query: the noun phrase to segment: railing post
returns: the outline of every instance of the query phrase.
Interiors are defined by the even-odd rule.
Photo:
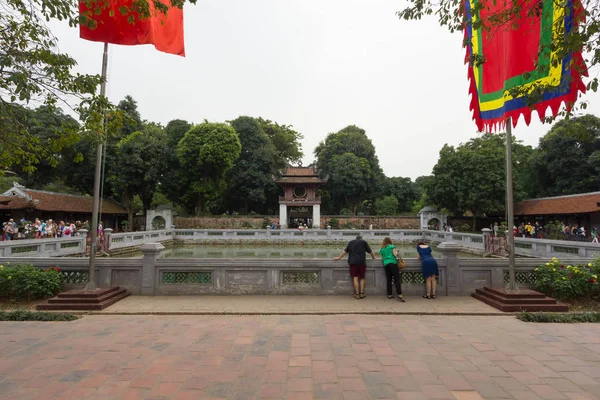
[[[140,246],[140,249],[143,254],[142,267],[142,274],[141,295],[154,295],[155,291],[156,262],[161,251],[166,248],[160,243],[145,243]]]
[[[83,228],[78,230],[77,231],[78,235],[83,237],[83,248],[82,250],[84,254],[88,255],[88,230]]]
[[[452,296],[452,295],[457,296],[461,295],[461,281],[459,261],[458,255],[462,246],[454,242],[442,242],[437,248],[443,255],[446,260],[446,283],[447,295]]]
[[[484,228],[481,230],[483,234],[483,241],[484,251],[487,252],[493,252],[493,244],[492,244],[490,240],[491,236],[491,229],[487,228]],[[489,249],[489,247],[492,247],[492,249]]]
[[[327,228],[327,237],[330,238],[332,237],[332,231],[331,226],[328,225]]]
[[[110,250],[111,244],[111,236],[113,232],[113,229],[109,228],[105,228],[107,229],[104,229],[105,243],[105,249],[102,249],[107,252]]]

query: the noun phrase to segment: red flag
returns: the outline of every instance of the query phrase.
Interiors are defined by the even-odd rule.
[[[108,43],[126,45],[153,44],[157,50],[175,55],[185,56],[184,45],[183,16],[183,10],[176,7],[171,6],[169,0],[163,1],[169,8],[166,15],[155,8],[152,0],[148,0],[151,17],[141,20],[136,12],[123,15],[118,8],[123,7],[130,8],[133,0],[107,0],[108,8],[102,8],[99,15],[95,15],[93,8],[100,5],[93,1],[89,9],[83,1],[79,3],[80,14],[89,13],[88,17],[97,22],[97,26],[93,29],[84,24],[80,24],[80,37],[87,40]],[[136,19],[132,23],[128,19],[131,15]]]

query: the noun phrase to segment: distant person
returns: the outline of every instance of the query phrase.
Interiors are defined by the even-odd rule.
[[[499,227],[497,222],[495,222],[493,226],[493,234],[494,236],[498,236]]]
[[[542,234],[543,228],[539,223],[537,220],[534,227],[534,236],[539,239],[542,238]]]
[[[423,242],[419,242],[417,246],[417,250],[419,258],[422,264],[422,274],[425,280],[426,284],[426,294],[422,297],[429,299],[436,299],[436,276],[439,275],[439,271],[437,262],[432,255],[432,249],[427,245]]]
[[[390,237],[385,237],[382,244],[380,251],[381,256],[386,275],[387,283],[387,293],[388,299],[393,299],[392,290],[392,280],[394,281],[397,297],[401,302],[405,302],[402,294],[401,285],[400,270],[398,264],[398,260],[399,254]]]
[[[599,243],[598,236],[598,232],[595,226],[593,226],[591,230],[591,233],[592,243]]]
[[[346,247],[340,255],[332,260],[339,261],[344,255],[349,254],[348,261],[350,268],[350,275],[353,280],[353,284],[355,292],[354,294],[354,298],[359,299],[363,299],[367,296],[364,294],[366,267],[366,255],[367,253],[371,255],[372,259],[376,259],[375,256],[368,243],[359,235],[356,239],[349,242]]]

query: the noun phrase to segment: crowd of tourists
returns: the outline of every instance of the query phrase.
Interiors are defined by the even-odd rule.
[[[89,225],[88,221],[81,222],[81,221],[70,222],[60,221],[55,221],[52,219],[44,220],[37,218],[33,221],[28,221],[24,218],[17,222],[12,219],[3,223],[2,236],[2,241],[21,239],[38,239],[49,238],[72,237],[78,235],[78,230],[83,228],[89,230]],[[103,230],[101,223],[99,227],[99,232]]]
[[[366,298],[365,292],[366,262],[366,255],[369,254],[374,261],[376,259],[375,255],[368,243],[359,235],[354,240],[350,241],[339,256],[334,258],[333,261],[338,261],[348,254],[348,262],[353,283],[354,291],[354,298],[359,300]],[[393,299],[393,286],[395,286],[396,292],[396,296],[401,302],[405,302],[401,288],[401,270],[406,267],[406,263],[400,256],[390,237],[385,237],[379,251],[386,274],[387,293],[388,299]],[[423,242],[419,242],[416,248],[417,253],[422,266],[422,275],[425,282],[425,293],[422,298],[431,299],[436,299],[436,278],[439,274],[439,270],[437,262],[433,256],[431,247]]]

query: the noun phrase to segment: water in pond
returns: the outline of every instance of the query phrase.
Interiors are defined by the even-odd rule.
[[[237,259],[242,258],[280,258],[289,259],[294,258],[299,259],[329,259],[338,256],[343,249],[343,245],[337,246],[299,246],[279,245],[275,246],[245,245],[187,244],[176,244],[165,249],[161,254],[161,258],[192,258],[196,259],[205,258],[233,258]],[[412,245],[402,245],[397,247],[400,253],[403,258],[417,258],[416,246]],[[478,256],[466,253],[460,253],[458,257],[476,257]],[[441,257],[440,252],[433,246],[433,253],[434,257]],[[142,255],[140,251],[129,255],[131,257],[138,257]],[[371,246],[379,259],[378,247]]]

